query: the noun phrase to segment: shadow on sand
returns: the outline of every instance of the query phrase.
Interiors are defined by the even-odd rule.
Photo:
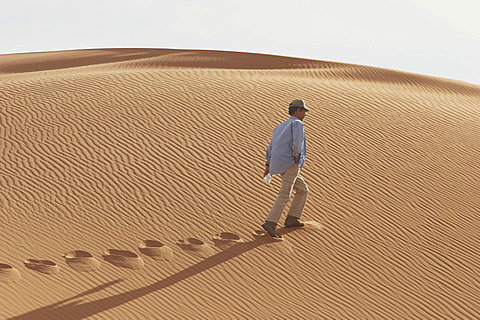
[[[29,312],[9,319],[14,320],[64,319],[83,319],[116,307],[149,294],[168,287],[203,272],[254,249],[264,245],[278,241],[266,236],[258,237],[251,241],[238,243],[179,272],[145,287],[118,294],[98,300],[86,302],[80,298],[105,289],[122,281],[123,280],[116,280],[109,282],[70,298]],[[279,234],[284,235],[299,230],[296,228],[283,228],[278,230]]]

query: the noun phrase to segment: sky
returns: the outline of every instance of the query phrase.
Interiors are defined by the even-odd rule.
[[[238,0],[84,0],[80,1],[48,0],[11,0],[0,4],[0,54],[98,48],[155,48],[202,49],[262,53],[373,66],[447,78],[480,84],[480,0]]]

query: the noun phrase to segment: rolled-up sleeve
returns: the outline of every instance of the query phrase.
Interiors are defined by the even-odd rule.
[[[296,157],[300,157],[301,155],[305,140],[304,130],[304,126],[302,122],[298,121],[294,121],[292,124],[292,136],[293,140],[292,142],[293,156]]]

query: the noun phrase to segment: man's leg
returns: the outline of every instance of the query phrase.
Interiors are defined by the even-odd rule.
[[[301,218],[308,196],[309,190],[307,185],[303,179],[299,174],[293,187],[295,194],[292,201],[291,205],[289,209],[288,216],[294,217],[298,219]]]
[[[273,205],[271,210],[267,216],[266,221],[275,222],[273,223],[277,224],[281,217],[283,211],[290,198],[297,179],[299,173],[299,169],[298,164],[295,163],[292,167],[287,170],[282,176],[282,182],[280,190],[276,200]]]

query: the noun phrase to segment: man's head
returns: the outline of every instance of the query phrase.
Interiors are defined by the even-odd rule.
[[[300,99],[295,99],[290,103],[289,108],[289,114],[298,118],[299,120],[303,121],[307,111],[311,111],[310,110],[306,105],[304,101]]]

